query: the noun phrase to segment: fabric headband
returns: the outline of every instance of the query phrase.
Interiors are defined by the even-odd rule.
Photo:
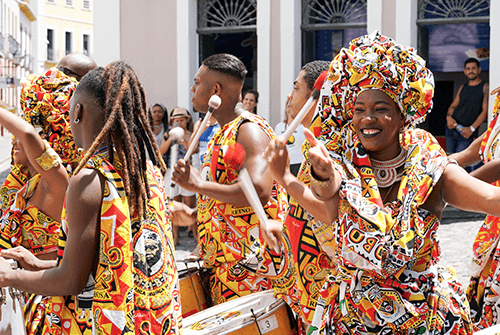
[[[410,47],[404,47],[388,37],[381,35],[377,30],[369,35],[362,36],[351,41],[348,48],[343,48],[330,65],[328,77],[331,87],[331,111],[340,119],[346,121],[352,120],[352,115],[357,97],[360,93],[368,89],[377,89],[386,93],[396,104],[405,116],[405,127],[413,126],[425,120],[425,115],[432,107],[432,100],[434,92],[434,80],[432,72],[425,67],[425,61]]]
[[[53,149],[58,153],[64,163],[78,162],[81,158],[81,151],[76,147],[70,127],[69,113],[70,107],[70,100],[77,86],[77,81],[55,68],[52,68],[40,76],[32,76],[27,78],[22,85],[20,101],[23,114],[22,118],[34,126],[39,132],[42,138],[48,141]]]

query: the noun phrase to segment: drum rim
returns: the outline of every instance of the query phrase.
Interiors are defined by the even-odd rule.
[[[209,335],[214,334],[223,335],[231,333],[242,328],[246,327],[251,324],[259,321],[266,318],[267,314],[271,315],[281,307],[286,304],[285,300],[281,297],[279,297],[275,301],[265,308],[257,313],[254,314],[256,319],[257,320],[253,320],[251,316],[249,320],[248,317],[244,317],[241,324],[235,326],[230,329],[225,330],[215,329],[211,330],[206,333],[194,331],[194,334],[199,333],[197,334]],[[260,295],[268,294],[274,291],[271,290],[267,290],[265,291],[259,292],[248,295],[243,297],[247,297],[255,294]],[[189,324],[189,326],[183,326],[183,330],[191,330],[190,328],[196,322]],[[220,304],[211,307],[200,312],[206,312],[213,308],[222,305]],[[188,317],[188,318],[192,317],[197,314],[195,314]],[[183,319],[183,323],[184,321],[187,319]]]

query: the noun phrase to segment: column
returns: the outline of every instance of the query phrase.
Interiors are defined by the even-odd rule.
[[[396,8],[395,17],[396,21],[395,34],[394,39],[399,43],[404,46],[410,46],[416,48],[417,46],[417,34],[418,28],[416,23],[417,19],[418,11],[417,0],[409,0],[407,1],[398,1],[395,6]]]
[[[259,98],[258,113],[267,120],[270,120],[270,97],[271,91],[270,86],[271,42],[271,38],[270,34],[271,30],[271,0],[259,0],[257,7],[257,85],[257,89],[259,93]]]
[[[197,0],[177,0],[176,4],[177,14],[177,37],[176,35],[177,46],[177,106],[191,106],[191,93],[189,89],[192,86],[194,77],[198,68],[199,60],[199,55],[198,51],[199,47],[198,34],[196,33],[197,25]]]
[[[497,20],[494,14],[500,12],[500,1],[490,1],[490,62],[489,79],[490,91],[495,88],[499,86],[500,82],[500,63],[495,60],[500,59],[500,44],[496,43],[496,37],[500,35],[500,20]],[[495,96],[489,96],[488,123],[491,121],[492,117],[491,111],[493,107]]]
[[[285,108],[286,97],[293,87],[293,83],[301,68],[301,4],[299,0],[281,0],[280,7],[280,34],[281,32],[280,39],[281,48],[280,55],[281,62],[280,89],[280,114],[282,114]]]

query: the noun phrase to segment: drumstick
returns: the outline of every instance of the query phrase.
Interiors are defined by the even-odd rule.
[[[238,180],[241,182],[241,187],[250,205],[254,210],[259,220],[261,229],[264,233],[264,238],[271,248],[278,253],[280,252],[279,247],[272,241],[268,241],[266,238],[270,233],[268,226],[268,221],[267,216],[261,203],[250,176],[246,168],[240,168]],[[227,165],[237,170],[241,167],[245,158],[245,151],[241,144],[235,143],[229,147],[224,157],[224,160]]]
[[[215,95],[212,95],[208,103],[209,106],[208,111],[205,116],[192,141],[183,159],[187,161],[190,157],[193,151],[195,146],[204,130],[205,127],[208,121],[211,117],[213,110],[219,108],[221,104],[221,100],[219,96]]]
[[[177,163],[178,145],[178,140],[183,138],[184,134],[184,130],[180,127],[177,126],[173,128],[172,129],[169,134],[172,139],[171,154],[170,158],[171,176],[173,172],[175,164]],[[169,200],[173,200],[173,195],[175,183],[171,182],[169,193]]]
[[[287,141],[296,129],[301,122],[302,122],[314,101],[316,101],[319,97],[320,91],[328,73],[328,71],[323,71],[320,75],[315,82],[313,86],[313,91],[310,97],[288,127],[282,137]],[[258,174],[263,174],[267,167],[267,161],[259,167]]]
[[[323,71],[320,75],[315,82],[313,87],[313,91],[310,97],[296,116],[292,122],[283,135],[284,140],[288,140],[298,126],[303,120],[310,108],[314,101],[319,98],[320,91],[323,84],[328,73],[328,71]]]

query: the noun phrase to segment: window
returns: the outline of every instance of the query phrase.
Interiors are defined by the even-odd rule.
[[[47,3],[52,4],[57,4],[57,0],[46,0]]]
[[[73,0],[65,0],[65,6],[69,7],[73,7],[74,6],[73,4]]]
[[[85,34],[83,34],[83,42],[82,51],[85,55],[89,56],[90,52],[90,44],[89,35]]]
[[[70,32],[65,32],[65,53],[66,55],[72,53],[72,33]]]
[[[54,31],[51,29],[47,29],[47,60],[52,60],[55,58],[54,51]]]
[[[91,10],[91,1],[89,0],[82,0],[82,9],[89,10]]]

